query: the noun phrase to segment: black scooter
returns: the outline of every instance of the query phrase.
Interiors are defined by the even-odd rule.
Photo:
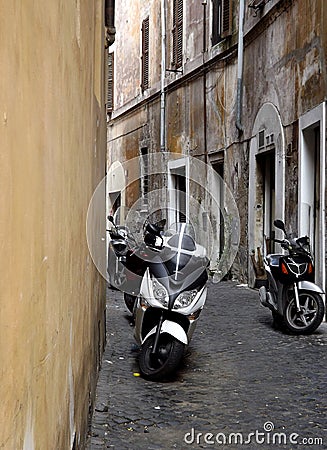
[[[311,334],[318,328],[324,317],[325,308],[322,296],[324,293],[321,288],[314,283],[314,272],[313,259],[310,251],[309,238],[306,236],[293,239],[288,239],[283,221],[279,220],[274,220],[275,227],[282,230],[285,236],[284,240],[273,239],[289,254],[268,254],[264,260],[264,264],[267,275],[267,284],[259,289],[259,296],[262,305],[269,308],[272,312],[275,325],[279,328],[293,334]]]
[[[109,231],[110,239],[108,253],[108,262],[107,269],[110,287],[121,290],[124,294],[124,301],[129,311],[133,312],[137,296],[140,291],[140,287],[142,279],[148,265],[150,254],[152,259],[153,252],[157,252],[162,249],[163,241],[161,234],[164,228],[166,221],[165,219],[155,223],[145,222],[143,232],[143,237],[144,241],[139,245],[128,227],[116,224],[113,216],[109,215],[108,220],[113,226]]]

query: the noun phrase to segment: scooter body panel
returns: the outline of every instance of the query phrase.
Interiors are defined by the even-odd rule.
[[[179,341],[186,345],[188,344],[188,338],[184,330],[180,325],[175,322],[169,320],[165,320],[162,325],[160,332],[160,334],[167,333],[169,334]],[[157,328],[156,326],[144,337],[146,338],[142,339],[141,344],[143,344],[148,338],[150,336],[156,332]]]
[[[165,320],[162,326],[161,333],[166,332],[185,344],[189,343],[196,327],[197,321],[205,303],[207,295],[207,287],[206,285],[201,288],[191,304],[186,307],[171,310],[176,316],[180,315],[185,317],[189,325],[184,329],[181,325],[173,320]],[[155,326],[144,338],[144,330],[147,326],[146,322],[151,320],[151,315],[146,317],[146,311],[151,307],[156,310],[160,309],[168,313],[168,308],[163,306],[160,302],[155,299],[154,296],[151,278],[149,270],[147,269],[142,280],[140,292],[140,297],[138,298],[135,310],[135,322],[134,337],[140,346],[151,334],[153,334],[156,330]],[[151,314],[149,310],[147,314]]]
[[[320,294],[324,294],[324,291],[317,285],[316,284],[309,281],[300,281],[298,284],[299,291],[300,290],[305,290],[314,292]]]

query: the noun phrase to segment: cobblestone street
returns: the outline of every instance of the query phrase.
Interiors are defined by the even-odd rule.
[[[257,292],[230,281],[209,285],[208,298],[190,346],[187,350],[180,370],[172,381],[161,383],[147,381],[134,375],[139,371],[130,315],[125,306],[120,292],[108,289],[107,316],[107,345],[99,378],[96,402],[88,445],[89,450],[112,448],[119,450],[128,449],[157,449],[224,448],[228,449],[247,448],[284,448],[288,449],[303,448],[321,449],[327,446],[326,392],[327,388],[326,369],[327,327],[325,322],[314,335],[297,337],[283,334],[273,328],[270,312],[259,305]]]

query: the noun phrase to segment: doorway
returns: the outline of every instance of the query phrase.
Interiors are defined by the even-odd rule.
[[[275,218],[275,166],[275,151],[270,151],[270,152],[258,154],[257,157],[258,179],[258,187],[257,198],[259,201],[258,207],[261,202],[262,212],[262,240],[265,254],[271,253],[275,253],[275,246],[274,242],[275,234],[275,229],[273,225]]]
[[[285,137],[282,122],[278,110],[274,104],[269,102],[263,104],[257,113],[252,131],[252,138],[250,143],[249,164],[248,216],[248,220],[246,224],[248,236],[248,281],[250,286],[255,286],[256,277],[251,256],[259,250],[263,253],[280,251],[280,247],[272,242],[272,238],[283,239],[283,233],[273,227],[273,222],[276,218],[284,220],[285,210]]]
[[[188,222],[189,218],[189,204],[188,200],[189,192],[189,170],[188,161],[185,157],[174,161],[169,161],[168,166],[168,179],[169,209],[168,213],[170,224],[176,222]]]
[[[325,251],[326,245],[325,240],[326,236],[325,199],[325,177],[326,179],[325,166],[326,128],[326,121],[325,104],[323,103],[301,117],[299,121],[299,200],[298,205],[299,229],[299,234],[309,236],[315,263],[315,281],[324,291],[326,282]]]
[[[216,256],[217,260],[219,260],[223,252],[225,243],[224,228],[224,218],[223,214],[224,206],[224,186],[223,182],[224,178],[224,161],[223,157],[218,161],[212,162],[213,170],[217,173],[219,177],[215,180],[213,189],[215,190],[215,196],[218,201],[218,205],[213,205],[210,212],[216,216],[214,221],[216,225],[214,228],[218,230],[216,238],[218,242],[218,253]],[[219,209],[217,211],[215,206]]]

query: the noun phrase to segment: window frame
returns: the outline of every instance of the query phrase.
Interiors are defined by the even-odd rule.
[[[212,33],[211,37],[212,45],[213,46],[217,44],[232,34],[232,20],[233,0],[212,0]]]

